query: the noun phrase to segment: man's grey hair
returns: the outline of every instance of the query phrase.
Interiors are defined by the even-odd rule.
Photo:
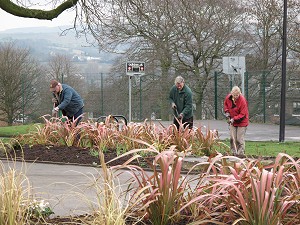
[[[174,81],[175,85],[178,83],[184,83],[184,78],[181,76],[177,76],[175,79],[175,83]]]

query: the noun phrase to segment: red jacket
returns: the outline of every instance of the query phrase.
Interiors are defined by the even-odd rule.
[[[230,114],[230,118],[233,118],[234,120],[233,126],[245,127],[249,125],[249,120],[248,103],[244,96],[241,93],[237,100],[236,98],[235,104],[234,102],[233,102],[231,94],[228,94],[225,99],[224,102],[224,109],[225,113],[229,113]]]

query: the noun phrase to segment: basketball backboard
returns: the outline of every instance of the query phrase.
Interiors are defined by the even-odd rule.
[[[223,73],[228,74],[239,74],[244,73],[246,68],[245,67],[245,57],[241,56],[232,56],[228,57],[223,57]]]

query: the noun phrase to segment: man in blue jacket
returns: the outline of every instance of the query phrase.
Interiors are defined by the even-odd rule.
[[[174,112],[174,118],[173,122],[176,126],[178,130],[179,128],[179,122],[187,126],[191,129],[193,128],[193,105],[192,92],[190,88],[186,85],[184,80],[182,76],[177,76],[175,79],[174,85],[172,87],[169,94],[169,100],[172,108]]]
[[[61,110],[62,110],[64,116],[67,116],[69,120],[75,121],[76,119],[76,125],[79,125],[78,124],[82,118],[83,110],[84,105],[83,100],[79,94],[71,87],[68,85],[59,83],[59,82],[55,80],[51,80],[50,83],[50,90],[53,94],[54,98],[53,97],[52,101],[55,105],[55,108],[53,109],[53,113],[58,113],[60,109]]]

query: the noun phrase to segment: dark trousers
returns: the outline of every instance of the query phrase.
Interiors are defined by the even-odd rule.
[[[76,127],[78,125],[82,118],[83,110],[83,108],[81,108],[77,113],[76,112],[72,118],[69,117],[69,120],[75,121],[78,117],[78,120],[76,122]]]
[[[182,123],[184,127],[184,129],[187,125],[189,129],[192,129],[193,127],[193,116],[187,119],[185,118],[183,118]],[[177,128],[178,130],[180,125],[178,122],[177,118],[174,117],[173,122],[176,126]]]
[[[76,112],[72,118],[68,117],[69,120],[74,121],[77,119],[75,126],[77,126],[81,120],[82,119],[83,109],[82,107],[77,113]],[[73,144],[76,146],[76,145],[79,146],[80,144],[80,140],[81,136],[79,132],[76,136],[76,138]]]

